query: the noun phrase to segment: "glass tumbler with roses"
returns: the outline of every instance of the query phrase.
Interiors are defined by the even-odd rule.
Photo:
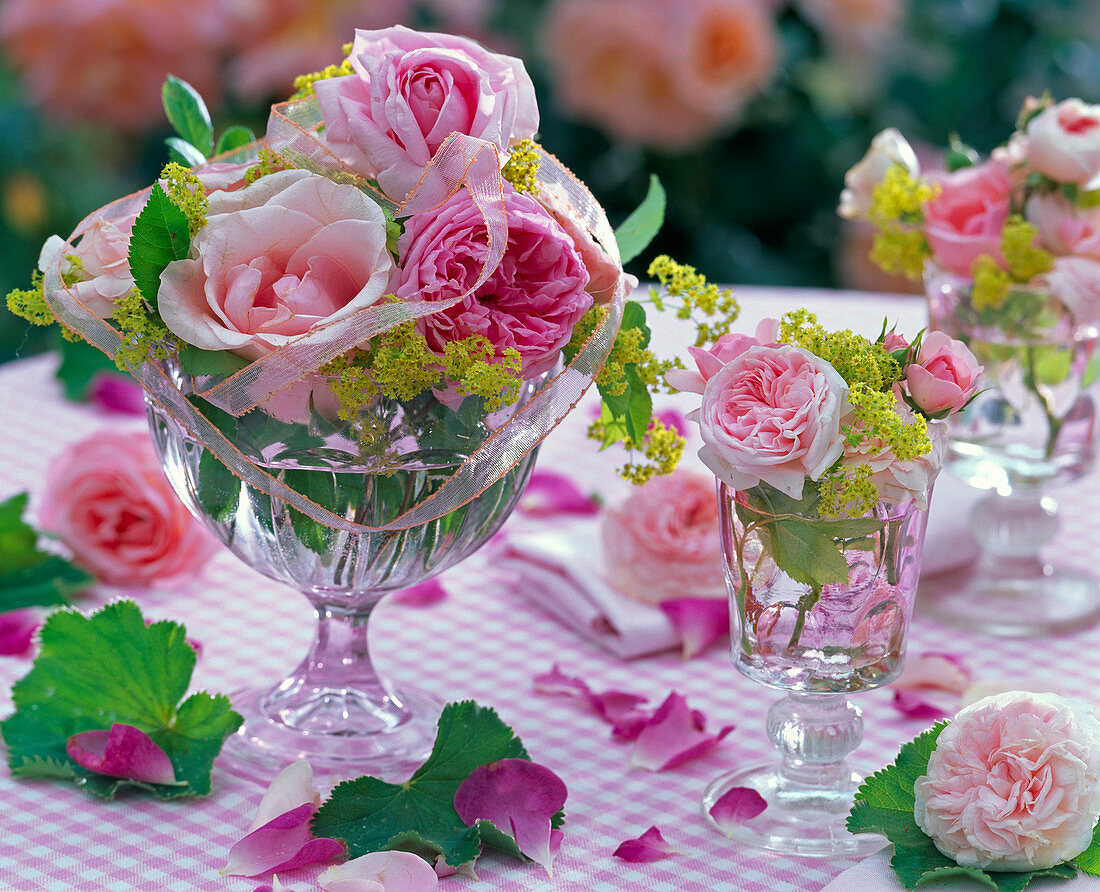
[[[781,755],[780,763],[750,766],[719,778],[705,792],[704,814],[726,833],[722,815],[748,787],[767,804],[759,814],[731,829],[732,838],[773,850],[819,857],[870,851],[882,843],[848,833],[843,824],[859,781],[845,762],[862,738],[862,713],[845,695],[886,684],[900,673],[918,576],[927,508],[946,447],[946,417],[964,407],[974,389],[953,391],[949,401],[927,384],[930,371],[919,359],[929,340],[977,375],[978,368],[965,345],[926,333],[911,342],[886,327],[874,341],[850,331],[826,331],[808,311],[798,310],[760,324],[754,336],[726,334],[708,350],[690,348],[697,370],[669,372],[670,385],[701,394],[701,406],[689,416],[698,423],[703,443],[698,455],[716,476],[727,585],[737,628],[730,638],[734,665],[746,677],[787,693],[767,713],[767,733]]]

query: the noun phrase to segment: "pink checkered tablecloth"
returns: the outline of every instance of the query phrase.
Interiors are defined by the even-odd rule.
[[[393,678],[409,680],[447,700],[471,698],[494,707],[521,737],[533,758],[555,770],[568,784],[566,839],[550,880],[538,867],[488,853],[478,862],[479,882],[456,876],[443,883],[452,889],[686,892],[817,890],[855,862],[798,859],[742,848],[715,834],[704,822],[698,805],[705,785],[718,773],[771,755],[762,723],[775,694],[737,675],[721,648],[686,663],[673,653],[624,664],[560,626],[514,591],[492,582],[484,558],[476,555],[443,576],[450,597],[429,609],[382,603],[372,630],[379,665]],[[228,849],[248,824],[263,791],[214,767],[214,792],[204,799],[161,802],[131,795],[108,803],[90,798],[71,785],[47,780],[16,781],[0,768],[0,890],[235,890],[252,892],[258,881],[218,876]],[[199,580],[187,586],[149,590],[94,589],[80,605],[92,609],[120,595],[134,597],[149,617],[179,619],[204,646],[193,687],[225,692],[278,679],[304,653],[311,630],[306,600],[251,571],[227,552],[218,555]],[[535,695],[531,677],[555,664],[599,687],[618,687],[645,694],[658,703],[673,688],[707,714],[711,728],[732,722],[737,728],[712,753],[659,775],[628,766],[628,748],[610,741],[607,726],[566,699]],[[52,377],[55,358],[37,357],[0,367],[0,499],[24,490],[40,492],[49,460],[69,443],[120,421],[63,400]],[[1007,641],[950,631],[917,614],[909,649],[964,653],[979,679],[1013,677],[1028,685],[1092,699],[1100,685],[1100,628],[1057,639]],[[899,319],[910,334],[923,324],[922,300],[742,288],[742,329],[751,331],[757,319],[803,304],[819,311],[823,321],[876,334],[885,315]],[[626,486],[608,475],[608,459],[580,434],[589,415],[583,406],[545,443],[539,467],[561,470],[615,500]],[[866,721],[865,741],[852,759],[856,770],[871,772],[892,758],[899,744],[923,730],[922,723],[902,718],[890,705],[890,691],[878,690],[858,696]],[[1093,522],[1097,483],[1094,477],[1061,494],[1064,528],[1059,558],[1082,567],[1095,563],[1100,531]],[[610,856],[621,841],[638,835],[654,823],[681,854],[652,864],[630,864]],[[10,685],[29,669],[26,660],[0,657],[0,716],[11,711]],[[311,889],[317,871],[307,868],[280,877],[293,890]],[[687,343],[684,331],[662,326],[658,341]]]

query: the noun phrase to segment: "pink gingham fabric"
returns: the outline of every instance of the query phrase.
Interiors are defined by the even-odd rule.
[[[564,844],[549,880],[538,866],[487,852],[478,863],[479,883],[462,876],[444,879],[442,889],[685,892],[784,892],[820,889],[855,861],[798,859],[740,847],[715,834],[700,816],[700,795],[713,776],[771,756],[763,725],[767,708],[778,695],[737,675],[721,648],[686,663],[674,652],[631,662],[618,661],[572,633],[497,579],[480,553],[443,576],[450,597],[427,609],[383,602],[371,630],[378,663],[393,679],[409,681],[447,700],[470,699],[495,707],[536,759],[559,773],[569,788]],[[15,781],[0,767],[0,890],[154,890],[158,892],[253,891],[259,881],[218,876],[228,850],[248,825],[263,790],[215,767],[213,793],[206,798],[165,803],[130,794],[108,803],[90,797],[64,781]],[[193,686],[221,692],[273,683],[298,660],[308,646],[310,610],[303,597],[256,574],[224,551],[192,585],[153,590],[94,589],[79,605],[93,609],[120,595],[134,597],[149,617],[179,619],[203,646]],[[531,677],[555,664],[597,687],[618,687],[647,695],[654,706],[674,689],[707,714],[712,729],[733,722],[737,729],[708,755],[657,775],[629,766],[629,746],[612,742],[607,725],[568,699],[534,694]],[[73,441],[120,421],[63,400],[52,377],[55,359],[43,356],[0,367],[0,499],[24,490],[39,494],[50,459]],[[913,623],[909,649],[963,653],[979,679],[1013,677],[1023,685],[1091,698],[1100,684],[1100,628],[1056,639],[1005,641],[951,631],[919,615]],[[742,291],[743,328],[751,331],[757,319],[805,304],[821,313],[822,321],[877,333],[883,316],[899,317],[910,334],[924,323],[921,300],[756,289]],[[539,466],[564,472],[615,500],[626,490],[608,473],[609,459],[581,436],[590,414],[583,404],[545,444]],[[879,690],[857,696],[866,721],[865,740],[852,759],[855,770],[871,772],[893,758],[900,744],[923,730],[925,724],[901,717],[890,705],[891,691]],[[1100,530],[1093,522],[1098,481],[1090,479],[1061,494],[1065,527],[1058,557],[1086,569],[1100,548]],[[611,856],[620,842],[638,835],[655,823],[679,854],[651,864],[629,864]],[[0,717],[11,712],[10,686],[29,669],[29,661],[0,657]],[[316,868],[306,868],[279,876],[291,890],[315,889]],[[668,344],[690,342],[684,330],[662,329],[659,339]]]

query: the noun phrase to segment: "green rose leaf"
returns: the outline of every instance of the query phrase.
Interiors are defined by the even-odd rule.
[[[28,503],[28,493],[20,493],[0,503],[0,582],[0,612],[36,606],[49,607],[68,603],[69,598],[95,582],[94,577],[61,557],[40,549],[38,545],[39,533],[22,519]]]
[[[188,168],[193,168],[204,164],[207,160],[203,153],[185,140],[173,136],[165,139],[165,143],[169,150],[169,159]]]
[[[201,154],[200,164],[209,155],[213,146],[213,127],[209,111],[201,96],[190,84],[169,74],[162,87],[162,101],[168,120],[179,136]]]
[[[183,344],[178,352],[179,361],[183,370],[189,374],[195,376],[215,375],[220,376],[230,376],[249,364],[248,360],[227,351],[209,350],[202,349],[190,344]]]
[[[32,668],[12,689],[16,712],[0,724],[13,776],[62,776],[68,770],[86,790],[108,798],[125,785],[139,786],[164,799],[209,793],[211,765],[226,739],[242,722],[225,696],[196,693],[180,703],[189,685],[196,658],[182,625],[166,620],[148,625],[134,602],[122,601],[108,605],[89,617],[69,608],[57,611],[48,618],[40,633],[41,648]],[[117,722],[133,725],[148,734],[171,760],[179,786],[147,784],[101,775],[79,766],[68,757],[65,746],[71,735],[94,729],[108,729]]]
[[[430,757],[405,784],[390,784],[369,776],[339,784],[313,818],[312,829],[315,836],[344,839],[353,858],[369,852],[398,848],[442,854],[449,865],[457,866],[477,858],[481,843],[497,846],[518,855],[513,839],[483,820],[469,828],[460,820],[453,804],[457,789],[476,767],[507,758],[529,758],[521,742],[492,709],[467,701],[445,705],[438,724],[438,734]]]
[[[1100,824],[1099,822],[1094,830],[1092,845],[1075,859],[1077,866],[1085,873],[1094,876],[1100,876]]]
[[[97,373],[106,372],[116,375],[120,374],[115,362],[100,350],[82,339],[70,341],[62,337],[57,337],[55,346],[61,360],[54,377],[61,383],[65,397],[72,401],[82,401],[87,399],[91,383]]]
[[[215,156],[238,149],[255,141],[255,134],[248,128],[241,125],[234,125],[229,127],[221,134],[215,146],[214,151]]]
[[[190,244],[190,233],[187,219],[182,210],[173,203],[158,183],[153,186],[149,199],[135,221],[131,236],[128,259],[135,283],[147,304],[155,311],[160,284],[160,275],[171,261],[187,258]]]
[[[666,194],[656,174],[651,174],[647,195],[640,204],[614,232],[622,263],[626,264],[642,253],[659,231],[664,221],[666,202]]]

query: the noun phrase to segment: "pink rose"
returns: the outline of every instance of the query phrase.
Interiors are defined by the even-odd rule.
[[[845,174],[845,187],[841,194],[838,214],[847,219],[866,218],[870,213],[874,189],[882,181],[888,170],[897,165],[901,165],[913,176],[919,175],[919,163],[915,152],[899,131],[894,128],[888,128],[875,136],[869,149],[862,159]]]
[[[77,562],[107,584],[142,585],[173,582],[194,576],[219,546],[178,499],[163,472],[147,433],[100,432],[69,447],[50,464],[39,517],[42,528],[58,535],[72,551]]]
[[[966,345],[941,331],[929,331],[922,339],[914,362],[907,366],[905,384],[910,396],[920,411],[929,416],[942,415],[961,410],[977,390],[983,368]]]
[[[520,59],[489,52],[471,40],[450,35],[414,31],[398,26],[378,31],[357,30],[350,58],[355,74],[316,82],[315,88],[324,118],[326,143],[354,170],[376,179],[387,194],[400,201],[414,187],[437,149],[451,133],[458,132],[480,138],[506,149],[513,140],[531,137],[538,128],[538,112],[533,85]]]
[[[624,595],[653,604],[675,598],[700,596],[726,598],[716,496],[712,478],[679,468],[671,475],[654,478],[634,491],[619,507],[607,510],[602,517],[601,534],[605,562],[611,581]]]
[[[1030,120],[1026,128],[1029,158],[1034,169],[1058,182],[1077,184],[1086,189],[1093,189],[1100,185],[1100,106],[1086,104],[1079,99],[1072,98],[1050,106]]]
[[[861,440],[856,447],[845,445],[843,462],[848,466],[869,465],[872,473],[871,478],[877,489],[881,500],[896,504],[903,504],[912,500],[921,511],[927,509],[933,485],[942,467],[947,453],[948,437],[945,424],[934,421],[928,421],[928,432],[932,447],[930,452],[912,459],[898,460],[886,445],[878,441]],[[912,411],[903,403],[898,403],[898,411],[903,417],[912,418]]]
[[[796,499],[801,498],[805,479],[817,480],[844,452],[840,424],[850,410],[847,384],[829,363],[803,349],[787,346],[749,348],[708,379],[700,408],[690,416],[699,423],[704,446],[699,451],[700,458],[718,478],[737,491],[765,482]]]
[[[1047,868],[1075,857],[1089,847],[1100,812],[1100,724],[1086,704],[1053,695],[1014,691],[985,698],[963,709],[940,734],[925,775],[915,783],[917,823],[942,853],[963,865],[994,871],[1026,871]]]
[[[826,42],[843,59],[876,59],[884,55],[892,45],[905,15],[906,7],[904,0],[799,0],[798,9],[822,35]]]
[[[936,262],[945,269],[969,278],[974,260],[982,255],[988,255],[1001,262],[1000,244],[1002,231],[1009,212],[1010,182],[1005,168],[995,161],[940,175],[935,178],[942,191],[926,205],[924,231]]]
[[[758,326],[754,337],[738,333],[728,333],[720,336],[710,348],[704,349],[690,345],[687,350],[696,363],[697,371],[682,369],[670,369],[666,374],[666,382],[672,387],[682,392],[703,393],[707,381],[725,365],[752,346],[773,345],[778,333],[778,321],[773,319],[763,319]]]
[[[114,221],[100,218],[94,221],[73,248],[65,252],[65,241],[57,235],[50,236],[42,247],[39,259],[39,268],[43,271],[58,264],[62,253],[77,260],[82,271],[82,280],[71,286],[72,295],[92,312],[104,319],[112,318],[114,310],[114,302],[132,289],[134,284],[128,261],[129,241],[137,212]],[[63,275],[69,272],[68,260],[61,262],[60,270]]]
[[[1100,261],[1091,257],[1077,256],[1064,256],[1054,258],[1053,268],[1032,281],[1031,286],[1048,289],[1068,309],[1076,325],[1089,325],[1100,321]]]
[[[509,189],[504,195],[508,225],[508,243],[500,265],[476,292],[454,306],[423,317],[417,322],[432,351],[442,354],[447,343],[477,334],[486,336],[500,358],[506,348],[515,348],[520,354],[523,376],[528,379],[552,368],[577,323],[593,302],[585,289],[589,277],[570,237],[534,199]],[[390,287],[399,298],[407,300],[445,300],[461,294],[478,276],[487,251],[487,228],[469,192],[461,189],[437,210],[411,217],[399,242],[399,266]]]
[[[162,274],[158,305],[164,324],[184,341],[207,350],[229,350],[250,360],[277,349],[316,325],[344,317],[375,302],[385,290],[393,265],[386,247],[385,219],[380,208],[357,188],[297,169],[270,174],[245,189],[211,194],[207,225],[194,237],[190,258],[171,262]]]

